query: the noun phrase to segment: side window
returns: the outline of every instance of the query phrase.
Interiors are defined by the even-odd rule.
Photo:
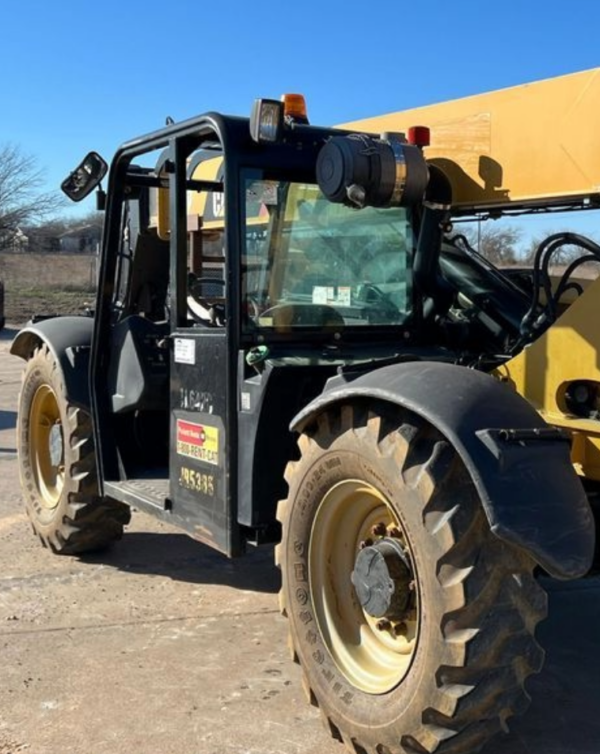
[[[265,309],[269,307],[272,299],[274,282],[282,277],[279,273],[282,242],[282,234],[275,229],[280,226],[278,201],[280,184],[274,181],[248,178],[244,186],[245,242],[241,261],[243,302],[242,313],[244,324],[248,325],[250,320],[255,319]]]
[[[114,298],[114,305],[118,316],[140,315],[149,320],[157,322],[168,320],[168,305],[167,300],[169,273],[169,241],[159,238],[150,207],[151,193],[146,186],[131,190],[129,197],[122,205],[122,211],[119,246],[116,261],[116,274]]]
[[[116,310],[121,310],[125,308],[129,285],[129,280],[133,255],[130,240],[129,209],[129,205],[125,202],[122,206],[121,228],[120,235],[120,247],[117,256],[117,264],[114,297],[114,302]]]
[[[271,331],[281,334],[304,328],[334,333],[343,327],[394,325],[405,320],[410,313],[410,272],[408,264],[412,241],[412,230],[408,215],[402,207],[380,210],[368,207],[358,210],[327,201],[316,185],[247,177],[245,185],[245,249],[242,256],[244,311],[248,316],[242,324],[246,332]]]
[[[187,278],[187,298],[188,320],[192,323],[208,326],[224,326],[226,313],[226,269],[225,246],[225,206],[223,186],[223,159],[213,157],[200,162],[192,174],[194,180],[214,182],[215,187],[205,191],[188,191],[188,255]]]

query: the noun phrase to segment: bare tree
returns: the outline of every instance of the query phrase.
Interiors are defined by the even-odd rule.
[[[483,224],[479,227],[468,226],[460,228],[460,233],[467,238],[471,246],[495,265],[500,266],[512,265],[518,261],[520,256],[518,247],[522,232],[520,228],[508,225],[492,226]]]
[[[16,234],[23,225],[36,223],[56,212],[65,203],[58,192],[43,192],[44,175],[35,158],[31,155],[27,154],[17,145],[9,143],[0,146],[0,248],[5,248],[13,244]]]

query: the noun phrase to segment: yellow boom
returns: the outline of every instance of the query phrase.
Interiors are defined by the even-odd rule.
[[[572,201],[600,193],[600,67],[591,70],[442,103],[389,114],[344,124],[340,127],[369,132],[407,132],[410,126],[423,125],[431,128],[431,146],[426,149],[426,157],[444,169],[453,185],[455,207],[463,211],[491,205],[529,205],[553,199]]]

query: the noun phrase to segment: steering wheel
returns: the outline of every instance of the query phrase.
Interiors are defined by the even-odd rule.
[[[223,302],[212,302],[202,294],[203,285],[216,285],[225,286],[225,280],[220,278],[204,277],[196,277],[190,272],[188,283],[187,309],[191,318],[200,323],[210,326],[216,326],[223,327],[226,323],[226,308]]]

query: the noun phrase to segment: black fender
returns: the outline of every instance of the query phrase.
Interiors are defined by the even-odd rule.
[[[68,401],[73,404],[90,412],[89,369],[89,361],[94,323],[93,318],[80,316],[66,316],[52,318],[29,324],[17,334],[10,347],[10,353],[27,360],[31,357],[35,349],[45,343],[53,355],[62,372]]]
[[[381,368],[352,378],[353,374],[331,378],[324,392],[303,409],[292,421],[291,430],[301,432],[323,411],[334,404],[359,398],[380,399],[408,409],[426,420],[439,430],[455,448],[468,470],[482,502],[492,532],[501,539],[526,550],[535,561],[554,577],[566,579],[583,576],[590,568],[594,556],[595,530],[593,515],[582,485],[571,464],[569,437],[563,432],[546,424],[529,403],[510,388],[489,375],[464,367],[434,362],[411,362]]]

